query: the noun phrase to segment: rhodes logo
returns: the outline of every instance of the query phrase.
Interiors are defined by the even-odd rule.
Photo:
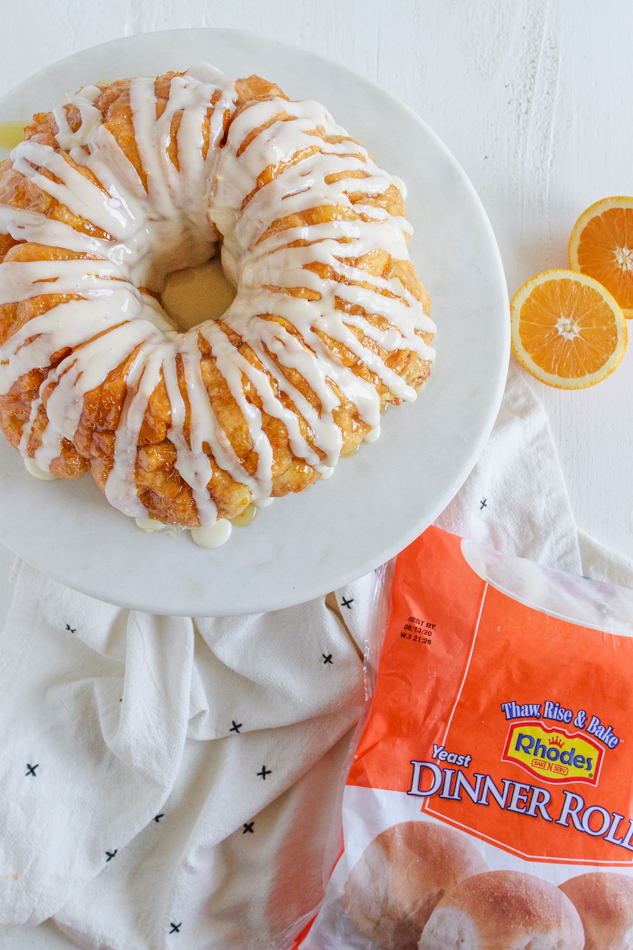
[[[585,734],[577,733],[570,734],[563,730],[555,728],[548,728],[533,720],[514,722],[510,728],[501,761],[515,762],[531,775],[547,783],[557,784],[561,783],[580,782],[597,786],[604,750],[595,742]]]

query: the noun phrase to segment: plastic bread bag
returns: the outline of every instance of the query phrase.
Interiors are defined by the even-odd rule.
[[[343,850],[333,872],[322,907],[300,950],[453,950],[471,948],[562,950],[624,950],[633,946],[633,591],[544,568],[522,559],[506,557],[431,527],[396,559],[391,592],[392,604],[370,713],[354,756],[343,797]]]
[[[342,803],[346,777],[353,762],[353,756],[368,717],[377,679],[379,661],[390,609],[391,585],[395,561],[391,561],[364,578],[362,608],[352,624],[334,593],[326,595],[326,605],[339,619],[342,627],[353,640],[363,663],[364,701],[357,723],[350,738],[342,769],[330,769],[332,788],[325,785],[315,788],[315,794],[320,800],[309,813],[313,832],[312,839],[316,845],[309,854],[308,849],[298,850],[280,841],[278,860],[286,865],[293,884],[282,889],[275,896],[287,909],[295,904],[312,907],[310,911],[296,918],[274,945],[276,950],[298,950],[309,931],[328,885],[333,868],[341,853],[342,827]],[[320,877],[320,887],[309,890],[306,884],[306,860],[310,861],[315,874],[310,875],[313,882]],[[329,799],[329,807],[323,808],[321,802]],[[318,827],[319,817],[319,811],[322,828]]]

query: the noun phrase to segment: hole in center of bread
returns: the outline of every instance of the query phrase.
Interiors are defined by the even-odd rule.
[[[224,275],[220,259],[217,257],[201,265],[172,272],[167,276],[161,298],[162,305],[177,330],[186,331],[208,320],[218,320],[225,312],[235,297],[235,291]]]

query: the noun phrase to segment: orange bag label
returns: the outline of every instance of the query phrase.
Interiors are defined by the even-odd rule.
[[[519,764],[526,772],[538,779],[550,784],[572,782],[581,782],[597,785],[603,754],[603,750],[592,740],[578,732],[571,734],[559,729],[552,729],[530,721],[522,721],[511,725],[501,760]]]
[[[347,784],[400,792],[420,801],[421,811],[521,858],[538,862],[629,867],[633,861],[633,721],[632,717],[633,639],[576,625],[522,604],[486,583],[464,560],[460,539],[431,527],[398,557],[392,588],[392,612],[381,656],[379,674],[370,715],[357,750]]]

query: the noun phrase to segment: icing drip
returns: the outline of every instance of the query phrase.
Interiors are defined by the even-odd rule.
[[[37,466],[37,465],[31,458],[26,458],[24,461],[25,468],[32,476],[40,480],[51,480],[56,479],[54,475],[48,471],[43,470]]]
[[[210,548],[216,548],[227,542],[232,532],[232,525],[227,519],[218,519],[215,524],[192,529],[191,533],[194,542],[201,547]]]
[[[267,498],[259,499],[254,501],[254,505],[258,508],[262,508],[267,507],[272,504],[275,499],[271,497]]]
[[[381,431],[380,425],[378,425],[369,431],[365,436],[363,440],[366,443],[371,443],[375,441],[380,437]]]
[[[148,518],[135,518],[136,526],[146,533],[153,533],[160,532],[167,529],[168,526],[154,519]]]
[[[435,352],[418,335],[435,329],[419,302],[397,277],[386,279],[368,274],[356,261],[371,252],[385,252],[395,261],[409,261],[405,242],[413,231],[407,221],[357,197],[382,195],[394,184],[405,194],[404,184],[378,167],[360,144],[326,139],[345,135],[324,107],[313,101],[289,102],[279,97],[256,102],[235,115],[236,89],[219,71],[204,63],[171,80],[169,98],[159,119],[153,79],[132,79],[129,91],[135,137],[147,187],[104,124],[95,102],[101,90],[86,86],[71,101],[81,120],[73,131],[65,105],[54,110],[61,152],[35,141],[21,142],[10,155],[15,169],[74,213],[98,226],[108,237],[97,238],[35,212],[0,205],[0,230],[18,239],[100,258],[3,263],[0,267],[0,304],[27,300],[46,292],[76,297],[28,321],[0,347],[0,393],[6,394],[22,375],[50,364],[53,354],[69,346],[73,352],[48,372],[18,446],[28,470],[46,478],[65,438],[72,441],[80,421],[84,397],[134,352],[127,376],[127,393],[114,445],[114,461],[105,486],[108,501],[147,530],[157,530],[137,493],[136,476],[138,438],[152,394],[163,380],[172,411],[167,436],[176,450],[176,470],[191,489],[201,526],[191,532],[196,543],[212,548],[227,540],[232,526],[219,515],[207,488],[216,466],[244,486],[257,508],[270,503],[273,486],[273,448],[264,428],[264,414],[285,424],[293,454],[329,478],[342,450],[342,435],[334,416],[342,393],[370,429],[364,441],[374,441],[380,433],[380,400],[375,387],[331,355],[321,333],[345,347],[372,371],[395,398],[411,401],[417,394],[366,341],[374,341],[387,355],[404,349],[432,361]],[[137,288],[161,291],[167,273],[206,262],[216,250],[217,233],[222,234],[222,268],[238,291],[221,322],[251,348],[266,372],[245,358],[221,324],[211,321],[179,334],[157,301]],[[202,377],[200,345],[207,345],[244,419],[257,461],[255,472],[246,469],[216,417]],[[277,220],[329,205],[336,209],[332,220],[275,230]],[[29,457],[29,440],[44,399],[49,420],[33,461]],[[314,406],[291,381],[296,372],[307,382],[318,402]],[[173,123],[178,114],[177,166],[169,156]],[[389,329],[377,328],[364,314],[384,316]],[[244,392],[244,379],[257,394],[262,410]],[[226,144],[221,146],[226,114],[233,116]],[[268,167],[276,171],[262,187],[260,177]],[[308,425],[303,429],[289,399]],[[210,115],[208,149],[203,134]],[[190,413],[181,389],[184,380]]]

